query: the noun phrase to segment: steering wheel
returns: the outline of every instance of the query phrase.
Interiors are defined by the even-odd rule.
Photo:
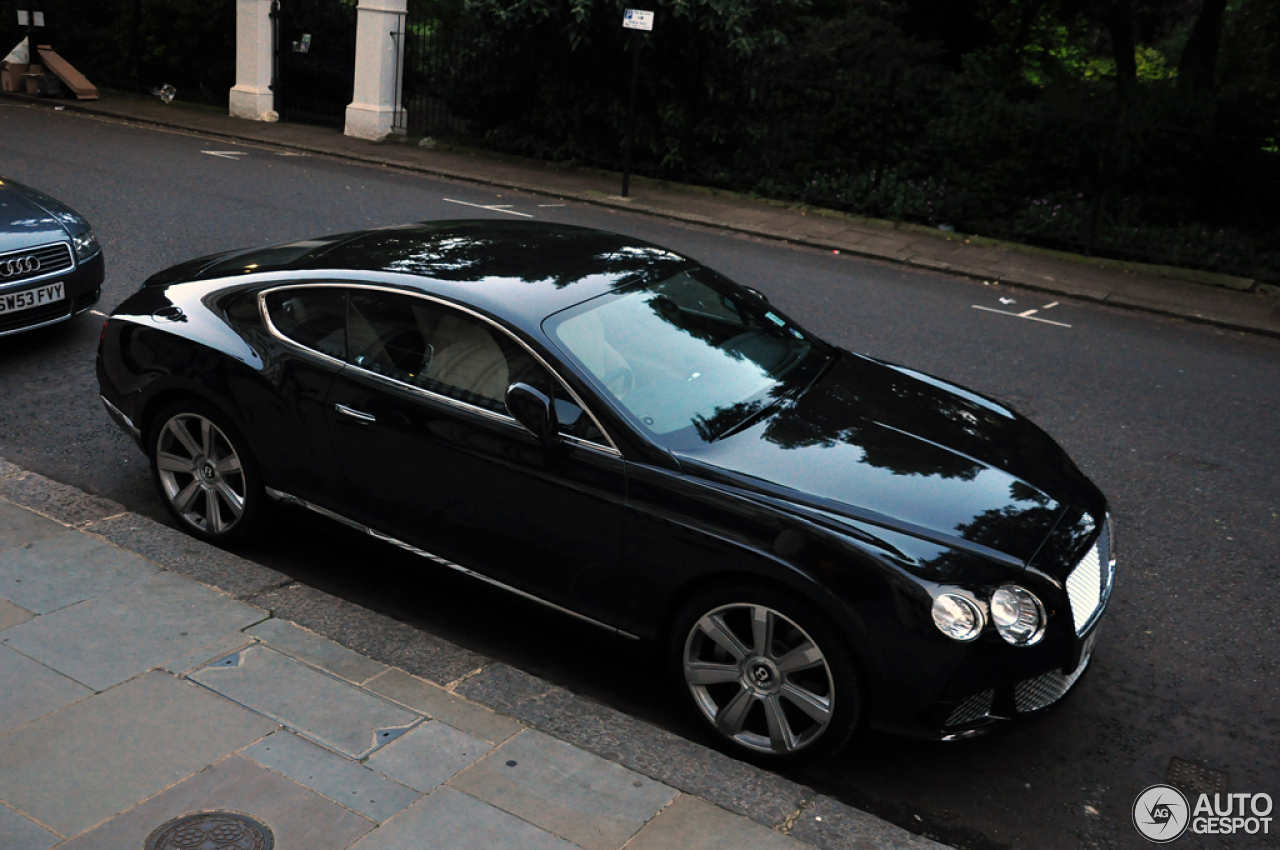
[[[634,374],[630,366],[624,365],[612,370],[601,379],[607,389],[620,399],[629,394],[634,387]],[[621,379],[621,388],[614,389],[614,383]]]

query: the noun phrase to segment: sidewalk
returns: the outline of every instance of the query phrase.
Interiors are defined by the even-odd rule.
[[[1256,281],[1198,271],[1082,257],[908,225],[873,221],[818,209],[802,208],[730,193],[634,178],[631,198],[619,198],[620,175],[471,150],[430,149],[393,142],[375,143],[346,137],[334,130],[287,123],[266,123],[232,118],[218,110],[162,103],[156,98],[105,91],[100,101],[56,101],[5,93],[10,100],[186,130],[245,142],[277,146],[615,208],[888,261],[1184,319],[1225,328],[1280,337],[1280,289]]]
[[[0,850],[269,849],[268,829],[277,847],[316,850],[573,850],[802,850],[807,847],[943,850],[941,846],[772,774],[697,745],[504,665],[309,587],[96,498],[0,460]]]

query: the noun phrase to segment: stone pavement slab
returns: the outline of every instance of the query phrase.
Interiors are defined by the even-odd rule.
[[[241,755],[251,759],[330,799],[337,802],[380,824],[418,800],[422,794],[379,773],[283,729],[242,751]]]
[[[0,641],[96,690],[102,690],[194,650],[224,635],[244,628],[266,617],[265,612],[166,571],[143,580],[0,632]]]
[[[491,744],[460,731],[438,721],[427,721],[372,755],[367,761],[369,767],[423,793],[429,792],[450,779],[493,749]]]
[[[0,734],[78,700],[93,695],[93,691],[36,661],[4,646],[0,646]]]
[[[48,850],[61,842],[61,838],[33,821],[0,804],[0,846],[6,850]]]
[[[244,757],[232,755],[64,845],[60,850],[142,850],[149,833],[171,819],[199,811],[220,810],[240,812],[266,824],[274,834],[276,850],[342,850],[375,827],[373,822]]]
[[[479,800],[446,786],[435,791],[355,844],[350,850],[500,850],[575,850],[573,845],[550,833]]]
[[[286,654],[358,684],[362,683],[388,670],[387,666],[358,654],[338,644],[286,620],[273,618],[248,629],[248,633]]]
[[[0,551],[8,549],[16,545],[24,545],[41,539],[58,535],[66,531],[67,527],[0,498]]]
[[[142,580],[160,571],[158,567],[134,554],[76,531],[63,528],[63,533],[0,552],[0,595],[38,614],[45,614]]]
[[[88,494],[78,489],[15,466],[9,474],[0,469],[0,497],[32,509],[67,525],[78,525],[99,520],[121,513],[125,510],[122,505],[106,499]]]
[[[695,797],[682,795],[643,828],[637,836],[626,845],[626,850],[744,850],[804,850],[805,845],[759,824],[728,812]]]
[[[200,688],[163,673],[153,672],[67,707],[0,736],[0,800],[64,836],[74,836],[275,730],[277,725]]]
[[[496,744],[506,740],[527,727],[508,716],[497,713],[396,668],[390,668],[383,674],[365,683],[366,688],[467,733]]]
[[[34,618],[35,614],[5,599],[0,598],[0,632]]]
[[[180,657],[169,660],[161,668],[179,676],[187,674],[214,661],[225,658],[248,647],[256,642],[252,637],[239,631],[227,634]]]
[[[588,850],[611,850],[622,845],[675,797],[676,791],[649,778],[532,729],[518,735],[452,781],[451,786],[521,817]]]
[[[261,645],[254,645],[234,655],[206,666],[189,675],[190,679],[277,721],[300,734],[353,759],[364,757],[422,719],[421,715],[382,699]]]

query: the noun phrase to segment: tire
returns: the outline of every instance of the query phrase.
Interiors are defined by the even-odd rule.
[[[200,539],[223,546],[245,543],[260,533],[267,508],[266,499],[258,469],[245,441],[225,417],[210,405],[195,399],[178,401],[161,411],[148,438],[148,451],[154,483],[164,504],[183,530]]]
[[[674,619],[668,647],[670,671],[685,700],[727,752],[763,765],[778,766],[815,761],[836,754],[857,730],[863,716],[864,688],[847,641],[815,606],[788,591],[752,584],[736,584],[711,588],[692,597]]]

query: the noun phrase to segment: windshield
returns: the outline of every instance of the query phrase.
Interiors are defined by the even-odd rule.
[[[794,390],[805,387],[826,357],[823,345],[755,297],[705,268],[690,268],[660,282],[604,295],[552,316],[544,326],[549,334],[654,439],[672,449],[713,441],[738,429]]]

